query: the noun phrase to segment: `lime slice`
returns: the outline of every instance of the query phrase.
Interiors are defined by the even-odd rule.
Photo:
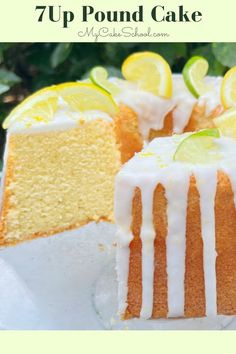
[[[124,62],[122,66],[122,73],[126,80],[136,83],[140,88],[144,90],[165,98],[170,98],[172,95],[172,75],[170,67],[163,57],[156,53],[150,52],[141,52],[130,55]]]
[[[221,91],[221,99],[223,104],[225,108],[229,108],[235,106],[236,106],[236,66],[232,68],[225,74],[225,75],[222,82]]]
[[[6,129],[16,122],[25,121],[23,120],[27,119],[29,123],[31,120],[33,124],[34,121],[45,121],[45,122],[49,121],[53,118],[54,114],[57,109],[58,96],[54,86],[50,86],[52,87],[47,87],[38,91],[32,95],[27,98],[15,108],[14,108],[10,114],[3,123],[3,128]]]
[[[214,141],[215,138],[219,138],[220,136],[219,130],[214,128],[215,129],[205,129],[201,131],[191,134],[184,138],[178,146],[173,158],[175,162],[176,161],[195,164],[199,163],[200,164],[210,163],[219,160],[220,156],[218,148]]]
[[[215,125],[220,131],[222,134],[223,135],[231,137],[236,138],[236,108],[231,108],[226,111],[221,115],[214,119],[213,120],[213,121]]]
[[[58,93],[63,99],[73,110],[78,111],[98,110],[107,113],[112,116],[116,114],[118,110],[118,107],[111,95],[97,86],[93,84],[81,82],[72,82],[70,83],[66,83],[57,85],[56,90],[57,88]]]
[[[106,69],[102,67],[98,66],[92,69],[90,73],[90,78],[93,83],[106,91],[114,96],[120,93],[120,88],[111,82],[108,81],[108,73]]]
[[[206,75],[208,71],[209,65],[206,59],[200,56],[194,56],[188,60],[184,67],[182,72],[185,83],[191,93],[197,98],[206,93],[207,92],[212,90],[212,87],[204,82],[204,78]]]

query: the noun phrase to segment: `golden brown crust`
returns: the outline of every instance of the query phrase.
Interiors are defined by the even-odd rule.
[[[236,212],[234,202],[234,196],[229,179],[226,175],[220,174],[218,178],[219,181],[217,189],[215,208],[216,222],[216,250],[218,254],[216,263],[217,279],[217,293],[218,313],[228,315],[236,314],[236,236]]]
[[[131,158],[132,158],[135,153],[141,151],[143,145],[143,141],[141,135],[139,131],[137,114],[129,107],[125,105],[119,105],[119,112],[114,119],[115,125],[115,131],[120,148],[121,154],[121,162],[122,164],[126,162]]]
[[[6,173],[4,179],[4,185],[1,187],[3,188],[2,195],[3,197],[1,205],[0,216],[0,246],[4,245],[5,243],[5,238],[4,236],[6,232],[6,221],[5,223],[7,212],[9,209],[10,205],[9,201],[12,194],[12,192],[10,188],[8,188],[13,180],[13,160],[12,149],[14,149],[14,142],[12,141],[10,142],[9,143],[9,147],[8,151],[9,151],[7,158],[7,164]]]
[[[214,118],[218,116],[223,112],[224,108],[220,105],[217,106],[210,115],[206,116],[205,112],[205,108],[206,107],[202,106],[195,105],[192,113],[188,123],[184,129],[184,132],[192,132],[207,128],[211,128],[215,127],[213,120]],[[171,111],[166,117],[164,123],[163,129],[156,131],[152,129],[151,130],[149,136],[149,140],[152,140],[157,137],[171,136],[173,133],[173,114]]]
[[[204,283],[203,260],[203,243],[201,235],[200,200],[199,192],[198,192],[195,179],[192,175],[191,179],[188,194],[187,218],[186,221],[186,248],[185,271],[185,317],[200,317],[205,315],[205,304]]]
[[[210,115],[206,116],[205,111],[205,107],[203,106],[199,106],[195,105],[192,114],[188,123],[184,130],[184,132],[191,132],[207,128],[214,128],[215,126],[213,120],[214,118],[218,116],[222,113],[224,109],[221,105],[219,105],[212,111]]]
[[[234,204],[234,197],[229,179],[223,172],[219,171],[215,204],[216,232],[216,248],[218,255],[216,264],[217,284],[217,302],[218,314],[225,314],[232,315],[236,314],[236,239],[235,235],[236,225],[236,212]],[[185,286],[185,317],[201,317],[205,315],[205,295],[203,262],[203,244],[201,234],[201,229],[199,195],[196,185],[195,177],[191,177],[188,196],[186,235],[186,263]],[[166,209],[167,205],[163,187],[158,185],[155,191],[154,198],[154,223],[156,232],[155,247],[154,290],[153,318],[166,317],[168,309],[167,302],[167,287],[166,260],[165,256],[166,250],[165,240],[167,231]],[[128,282],[128,306],[124,318],[139,317],[141,308],[142,298],[141,270],[142,254],[141,256],[142,248],[140,237],[140,233],[142,221],[142,213],[141,192],[137,189],[135,195],[133,202],[133,224],[132,228],[134,235],[134,240],[130,245],[130,268]]]
[[[155,261],[154,266],[154,293],[153,310],[152,317],[155,318],[166,317],[168,312],[167,293],[167,283],[166,260],[166,248],[167,226],[167,214],[166,216],[167,201],[165,195],[165,191],[162,185],[159,183],[155,190],[154,194],[155,206],[153,209],[153,217],[154,227],[156,234],[154,245],[154,251],[155,249],[154,257]]]
[[[141,242],[140,237],[142,215],[141,196],[141,192],[139,188],[136,188],[134,197],[133,202],[133,215],[132,230],[134,238],[130,245],[130,261],[129,270],[130,268],[128,283],[129,283],[128,292],[128,306],[126,311],[125,318],[138,317],[141,309],[142,295],[142,275],[141,268],[142,270],[141,247]]]
[[[14,246],[20,243],[42,237],[43,238],[44,238],[67,231],[68,231],[79,228],[86,225],[91,222],[95,221],[94,219],[87,219],[87,220],[79,224],[71,225],[67,227],[63,228],[56,228],[52,229],[46,233],[40,233],[40,232],[29,235],[26,236],[23,241],[21,240],[5,240],[3,236],[5,235],[2,233],[3,231],[3,229],[1,229],[1,223],[0,226],[0,236],[1,236],[0,241],[0,247],[10,246]],[[104,221],[113,223],[113,220],[109,219],[106,217],[100,217],[96,222]]]

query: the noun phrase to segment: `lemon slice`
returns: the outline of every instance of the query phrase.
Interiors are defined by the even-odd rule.
[[[66,83],[57,85],[56,90],[57,88],[58,93],[63,99],[72,109],[76,111],[80,111],[97,110],[105,112],[112,116],[116,114],[118,110],[118,106],[117,105],[110,94],[98,87],[93,84],[81,82],[72,82],[70,83]]]
[[[158,54],[151,52],[141,52],[130,55],[124,62],[122,66],[122,73],[126,80],[131,81],[137,83],[140,88],[144,90],[165,98],[170,98],[172,95],[172,75],[171,70],[169,65],[163,57]]]
[[[184,138],[178,146],[173,158],[175,162],[176,161],[195,164],[199,163],[200,164],[210,163],[219,160],[220,156],[217,145],[215,144],[214,139],[220,136],[219,130],[214,128],[215,129],[205,129],[201,131],[191,134]]]
[[[209,91],[212,90],[212,87],[204,82],[204,78],[206,75],[208,71],[209,65],[206,59],[200,56],[194,56],[188,60],[184,67],[182,72],[185,83],[191,93],[197,98]]]
[[[214,119],[213,121],[215,125],[220,131],[222,134],[223,135],[231,137],[236,138],[236,108],[231,108],[226,111],[221,115]]]
[[[10,114],[3,123],[3,128],[6,129],[10,127],[13,123],[23,121],[27,119],[28,122],[39,121],[50,121],[53,117],[54,114],[57,109],[58,96],[55,90],[55,86],[50,86],[52,87],[47,87],[38,91],[27,98],[15,108],[14,108]]]
[[[225,108],[229,108],[235,106],[236,106],[236,66],[232,68],[225,74],[225,75],[222,82],[221,91],[221,99],[223,104]]]
[[[111,82],[108,81],[108,73],[106,69],[102,67],[98,66],[92,69],[90,73],[90,78],[93,83],[103,89],[109,93],[113,95],[116,95],[120,93],[120,88],[116,85]]]

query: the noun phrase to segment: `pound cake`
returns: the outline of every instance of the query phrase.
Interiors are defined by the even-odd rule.
[[[136,118],[130,109],[121,106],[119,112],[115,103],[107,93],[91,84],[83,83],[67,83],[44,89],[31,96],[13,111],[4,123],[4,127],[8,129],[4,160],[0,208],[0,245],[9,245],[41,236],[46,236],[81,226],[89,222],[102,220],[113,221],[114,179],[122,163],[128,160],[134,153],[142,148],[142,141],[138,131]]]
[[[41,236],[45,236],[84,225],[90,221],[113,220],[113,209],[114,179],[122,164],[129,160],[135,153],[141,150],[144,142],[152,139],[157,135],[165,135],[214,126],[213,118],[223,110],[220,96],[221,78],[204,78],[209,65],[204,58],[193,58],[186,65],[182,75],[172,75],[168,63],[156,53],[136,53],[123,63],[122,70],[126,80],[108,80],[106,71],[99,76],[92,69],[91,80],[97,84],[89,82],[66,83],[43,89],[28,98],[12,111],[3,126],[8,129],[4,161],[0,203],[0,245],[7,245]],[[196,80],[200,62],[200,79]]]
[[[144,149],[123,166],[116,178],[115,207],[115,215],[118,226],[118,238],[117,261],[119,313],[125,319],[134,317],[149,318],[161,318],[213,316],[217,314],[236,315],[236,206],[236,140],[228,137],[220,137],[214,128],[197,133],[177,135],[155,139]]]

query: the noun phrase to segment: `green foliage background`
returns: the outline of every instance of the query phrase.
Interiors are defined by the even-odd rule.
[[[229,67],[236,65],[236,43],[123,43],[22,43],[16,44],[0,43],[0,124],[12,108],[29,94],[42,87],[61,82],[78,80],[87,76],[90,69],[96,65],[102,65],[108,68],[111,74],[121,76],[120,67],[123,61],[130,53],[138,51],[149,50],[160,53],[170,64],[173,72],[181,72],[186,61],[193,55],[202,55],[209,61],[210,67],[209,74],[214,75],[223,75]],[[5,132],[0,128],[0,157],[2,154]]]

